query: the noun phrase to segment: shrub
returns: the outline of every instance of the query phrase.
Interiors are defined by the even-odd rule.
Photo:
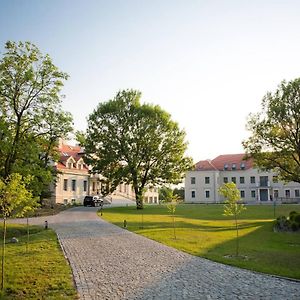
[[[297,223],[293,221],[293,223],[292,221],[290,226],[292,230],[292,231],[296,231],[300,228],[299,227],[298,223]]]
[[[297,214],[296,216],[295,214],[294,221],[295,222],[299,225],[300,228],[300,214]]]
[[[289,218],[292,222],[297,214],[298,215],[299,214],[295,211],[291,211],[289,214]]]

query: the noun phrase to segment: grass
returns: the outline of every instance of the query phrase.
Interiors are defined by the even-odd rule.
[[[146,206],[142,213],[133,207],[111,208],[105,209],[102,218],[123,228],[123,221],[127,220],[127,229],[159,242],[197,256],[204,257],[215,261],[261,272],[293,278],[300,279],[300,233],[273,233],[274,207],[266,205],[247,206],[247,210],[239,216],[240,233],[240,255],[235,258],[236,232],[233,220],[223,215],[223,205],[203,205],[183,204],[176,207],[176,239],[174,239],[172,218],[166,206]],[[276,210],[276,216],[283,215],[288,216],[289,212],[293,210],[300,212],[300,205],[277,205]]]
[[[28,247],[28,252],[26,252],[27,228],[25,225],[8,224],[5,265],[5,287],[4,292],[0,292],[0,299],[78,299],[76,290],[73,283],[71,270],[63,255],[55,233],[51,230],[45,230],[41,227],[37,226],[30,226],[30,239]],[[11,237],[18,237],[19,243],[9,243]],[[0,225],[1,247],[2,245],[3,227]]]

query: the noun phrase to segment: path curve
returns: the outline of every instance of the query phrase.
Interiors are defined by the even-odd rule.
[[[115,226],[99,218],[96,214],[96,208],[78,207],[61,212],[55,216],[36,218],[30,220],[30,224],[43,224],[46,219],[51,227],[56,231],[72,269],[75,282],[81,299],[126,299],[130,300],[137,299],[141,300],[148,299],[178,300],[207,299],[262,299],[267,300],[300,299],[300,282],[293,281],[253,272],[217,263],[182,252]]]

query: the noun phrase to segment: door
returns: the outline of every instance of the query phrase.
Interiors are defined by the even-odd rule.
[[[268,201],[268,190],[266,189],[260,189],[260,201]]]

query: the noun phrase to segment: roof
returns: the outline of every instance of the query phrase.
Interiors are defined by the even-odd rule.
[[[245,154],[227,154],[225,155],[220,155],[215,158],[212,160],[207,160],[199,161],[195,166],[195,170],[199,171],[216,170],[246,170],[252,168],[253,168],[253,160],[254,159],[250,158],[246,160],[245,158]]]
[[[74,146],[65,144],[63,144],[59,146],[60,157],[56,167],[59,169],[69,169],[67,166],[67,162],[70,157],[72,157],[76,163],[81,159],[83,158],[83,154],[84,154],[82,147],[78,146]],[[87,165],[84,163],[83,165],[83,169],[79,169],[73,168],[72,171],[87,173],[88,169]]]

